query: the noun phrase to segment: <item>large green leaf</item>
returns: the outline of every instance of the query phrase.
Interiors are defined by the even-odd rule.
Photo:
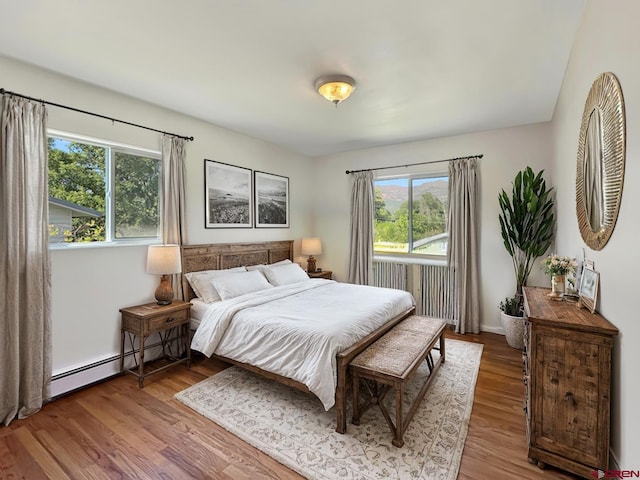
[[[512,258],[516,280],[516,292],[521,293],[522,288],[526,283],[535,259],[544,254],[551,244],[555,228],[554,200],[551,195],[552,189],[547,190],[542,170],[536,174],[528,167],[517,173],[512,185],[511,197],[502,189],[498,196],[500,211],[499,218],[501,233],[506,250]]]

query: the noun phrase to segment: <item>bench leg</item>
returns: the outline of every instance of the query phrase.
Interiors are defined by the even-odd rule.
[[[353,406],[352,411],[352,425],[360,425],[360,410],[359,406],[360,402],[359,396],[359,388],[360,384],[358,375],[356,373],[352,373],[353,382],[352,403]]]
[[[433,357],[431,352],[429,352],[429,353],[425,359],[425,360],[427,363],[429,370],[430,374],[433,370],[433,368],[434,364]]]
[[[440,348],[441,362],[444,363],[445,361],[445,335],[444,331],[443,331],[440,337],[439,342]]]
[[[401,447],[404,445],[403,436],[404,425],[403,424],[402,399],[403,395],[403,386],[401,382],[395,385],[396,400],[395,398],[396,408],[396,418],[394,435],[394,439],[392,440],[392,444],[397,447]]]
[[[343,434],[346,432],[346,404],[347,400],[346,396],[347,384],[347,370],[348,364],[341,358],[339,357],[337,367],[337,382],[335,398],[336,406],[336,432]]]

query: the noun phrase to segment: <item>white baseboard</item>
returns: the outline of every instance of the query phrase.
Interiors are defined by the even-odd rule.
[[[481,324],[480,329],[483,332],[495,333],[496,334],[505,335],[505,331],[502,327],[498,327],[482,325]]]
[[[65,372],[53,376],[51,383],[51,389],[50,393],[52,398],[55,398],[66,393],[82,388],[115,375],[119,373],[119,364],[120,360],[119,355],[114,357]]]
[[[104,380],[110,377],[120,374],[120,355],[118,354],[106,358],[80,367],[75,368],[53,375],[51,383],[50,398],[54,399],[62,395]],[[149,344],[145,350],[145,363],[160,357],[163,353],[161,343],[150,345]],[[129,369],[136,365],[132,351],[125,352],[125,369]]]

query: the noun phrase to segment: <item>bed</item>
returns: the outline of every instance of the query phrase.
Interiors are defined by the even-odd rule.
[[[199,304],[197,297],[187,278],[188,274],[206,270],[221,270],[289,262],[293,257],[293,241],[272,241],[268,242],[182,246],[183,268],[183,297],[194,303],[194,312],[199,312],[192,326],[197,327],[193,338],[192,348],[205,354],[242,367],[284,384],[316,395],[327,409],[335,403],[337,420],[336,431],[344,433],[346,429],[346,395],[349,384],[348,367],[350,361],[374,341],[415,310],[413,298],[405,292],[357,286],[319,279],[274,287],[256,293],[214,303],[209,307]],[[327,339],[320,336],[325,331],[336,331],[336,339]],[[341,306],[339,315],[327,309],[329,304]],[[310,345],[313,350],[300,354],[294,353]],[[302,356],[308,364],[297,364]],[[288,328],[296,328],[292,334]]]

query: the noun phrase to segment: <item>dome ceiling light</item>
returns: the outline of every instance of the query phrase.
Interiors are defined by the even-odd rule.
[[[356,83],[354,79],[345,75],[335,75],[318,78],[315,83],[316,90],[325,98],[336,105],[348,98],[356,88]]]

